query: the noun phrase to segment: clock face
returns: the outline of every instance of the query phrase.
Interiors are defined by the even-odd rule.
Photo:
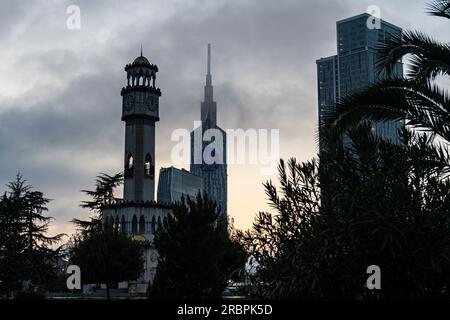
[[[133,96],[131,95],[126,95],[124,99],[124,105],[125,111],[129,112],[133,110],[135,102],[135,100]]]
[[[156,97],[152,96],[148,96],[146,100],[146,105],[148,109],[149,110],[153,112],[157,110],[158,103],[158,99]]]

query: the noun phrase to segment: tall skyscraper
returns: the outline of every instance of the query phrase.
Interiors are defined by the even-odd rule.
[[[368,19],[373,17],[365,13],[336,22],[337,32],[337,55],[324,58],[317,60],[318,101],[319,113],[319,124],[322,123],[323,114],[325,109],[333,107],[339,98],[355,92],[381,79],[384,75],[377,72],[376,68],[377,54],[377,46],[391,37],[401,35],[402,29],[381,19],[380,24],[380,28],[368,28],[367,23]],[[398,141],[398,137],[397,130],[405,125],[403,121],[372,122],[372,126],[378,136],[394,142]],[[396,65],[393,71],[393,75],[399,77],[403,77],[403,67],[400,60]]]
[[[226,220],[227,214],[227,172],[226,149],[226,132],[217,125],[217,104],[214,100],[213,96],[213,92],[211,68],[211,45],[208,43],[207,56],[207,65],[206,84],[204,88],[204,100],[201,104],[201,125],[194,130],[191,134],[191,164],[190,169],[191,173],[200,177],[203,179],[203,190],[211,200],[215,201],[220,208],[223,216]],[[213,159],[217,159],[217,161],[211,161],[204,156],[208,155]],[[212,144],[215,147],[211,148]]]

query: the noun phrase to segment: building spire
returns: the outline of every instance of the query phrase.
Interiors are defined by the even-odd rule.
[[[207,55],[207,74],[210,75],[211,75],[211,44],[208,44]]]
[[[141,45],[141,52],[140,56],[142,57],[143,56],[142,43]]]
[[[207,73],[206,77],[205,96],[205,101],[211,100],[212,102],[213,94],[212,84],[211,65],[211,44],[208,44],[207,49]]]
[[[213,93],[212,79],[211,68],[211,44],[208,43],[207,50],[207,66],[206,83],[204,89],[204,102],[202,102],[202,121],[206,122],[208,127],[213,127],[216,123],[216,103],[214,102]]]

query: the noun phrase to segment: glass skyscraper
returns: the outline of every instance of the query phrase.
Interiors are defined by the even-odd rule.
[[[201,104],[201,125],[191,132],[191,159],[190,172],[195,175],[203,178],[203,190],[207,195],[209,199],[214,201],[220,209],[221,214],[225,221],[227,221],[227,156],[226,151],[227,139],[226,132],[217,124],[217,104],[214,99],[213,92],[211,65],[211,45],[208,43],[207,56],[207,66],[206,83],[204,87],[204,100]],[[211,157],[215,157],[219,160],[211,163],[204,158],[204,153],[209,153]],[[210,141],[204,140],[207,132],[215,132]],[[217,144],[210,153],[205,151],[213,141]]]
[[[160,170],[157,194],[157,199],[159,203],[174,203],[172,202],[180,201],[182,196],[188,196],[194,200],[198,193],[203,191],[203,182],[202,178],[195,175],[186,170],[170,167],[168,168],[161,168]]]
[[[377,72],[376,68],[377,54],[377,46],[391,37],[401,35],[402,29],[381,19],[380,23],[380,27],[371,29],[367,25],[367,21],[373,17],[365,13],[336,22],[337,32],[337,55],[324,58],[317,60],[319,124],[321,123],[324,111],[328,108],[332,108],[339,98],[355,92],[381,79],[384,75]],[[378,136],[394,142],[398,142],[398,129],[404,126],[404,121],[387,121],[383,122],[372,123],[372,126]],[[393,70],[393,76],[399,77],[403,77],[403,67],[400,60]]]

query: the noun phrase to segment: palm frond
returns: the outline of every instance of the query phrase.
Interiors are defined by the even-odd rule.
[[[434,16],[444,17],[445,18],[450,19],[450,1],[448,0],[437,0],[427,5],[427,13]]]
[[[321,127],[335,127],[346,128],[355,123],[362,121],[379,121],[400,120],[405,119],[408,125],[428,131],[438,135],[450,142],[450,114],[448,93],[430,82],[423,85],[411,80],[403,79],[388,79],[372,85],[359,92],[347,96],[341,99],[336,105],[325,112],[323,118]]]
[[[386,72],[390,77],[395,67],[402,58],[410,55],[409,63],[409,68],[406,75],[411,78],[420,81],[425,81],[428,79],[433,79],[439,75],[449,75],[450,71],[450,45],[437,41],[423,32],[417,31],[404,31],[402,36],[393,35],[384,42],[379,44],[377,48],[379,51],[376,67],[379,73]]]

